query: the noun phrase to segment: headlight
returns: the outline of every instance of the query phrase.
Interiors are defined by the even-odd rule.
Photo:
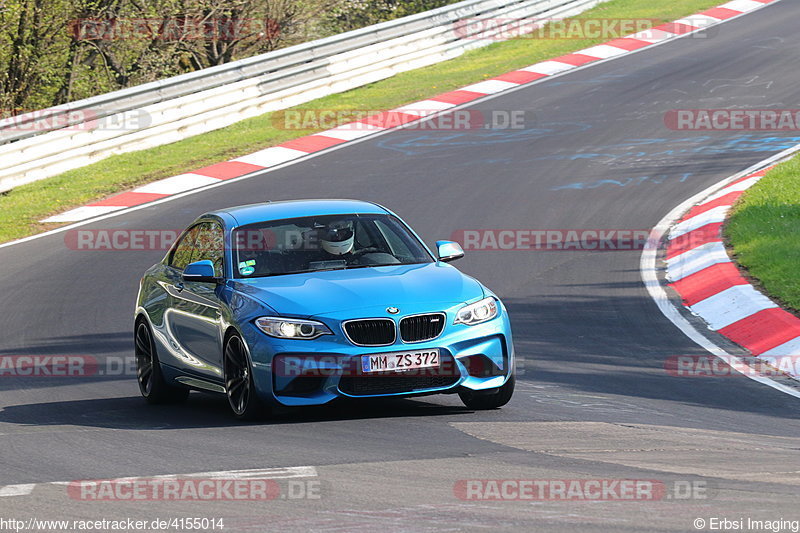
[[[255,323],[259,329],[268,335],[279,338],[290,339],[302,339],[307,340],[314,339],[322,335],[333,334],[324,324],[316,321],[273,317],[263,317],[257,319]]]
[[[456,313],[456,318],[454,323],[458,324],[473,325],[479,324],[495,318],[498,313],[498,306],[495,297],[489,297],[475,303],[464,306]]]

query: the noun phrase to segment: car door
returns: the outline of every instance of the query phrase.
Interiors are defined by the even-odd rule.
[[[169,282],[167,288],[170,300],[169,309],[165,318],[172,338],[177,345],[185,368],[217,381],[222,378],[221,316],[221,303],[219,296],[220,285],[213,283],[184,281],[182,277],[183,270],[188,264],[203,260],[211,260],[215,268],[215,276],[223,278],[224,233],[220,224],[215,221],[204,221],[192,228],[186,236],[192,242],[184,247],[182,241],[176,248],[170,263]]]

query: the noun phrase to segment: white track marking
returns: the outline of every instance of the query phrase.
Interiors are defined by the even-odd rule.
[[[387,129],[359,122],[354,122],[321,132],[318,134],[328,137],[335,138],[347,141],[351,141],[385,131]]]
[[[800,355],[800,337],[797,337],[783,344],[769,350],[760,355],[763,357],[766,356],[796,356]]]
[[[674,21],[675,23],[687,25],[702,29],[715,24],[722,20],[706,15],[697,14]]]
[[[760,177],[756,175],[756,177],[746,179],[728,186],[722,189],[702,202],[705,204],[713,201],[733,192],[745,191],[759,181]]]
[[[552,75],[576,69],[573,65],[553,60],[548,60],[526,67],[517,70],[519,70],[548,75]]]
[[[768,377],[751,372],[740,371],[747,366],[746,360],[730,354],[709,339],[697,329],[683,316],[678,308],[671,302],[658,277],[657,261],[659,245],[666,232],[686,211],[719,188],[721,184],[728,184],[794,154],[800,150],[800,144],[760,162],[737,174],[696,194],[671,210],[652,230],[643,250],[640,261],[640,271],[643,283],[662,314],[695,343],[732,366],[736,370],[751,379],[794,397],[800,398],[800,391],[779,383]]]
[[[322,150],[308,154],[296,160],[291,160],[279,165],[227,180],[201,188],[170,196],[148,203],[130,207],[120,211],[107,214],[61,227],[42,233],[1,244],[0,248],[8,247],[21,244],[86,225],[143,209],[150,208],[209,190],[267,174],[306,160],[328,154],[383,135],[408,128],[408,125],[400,125],[393,128],[380,130],[373,134],[366,134],[348,143],[344,143]],[[481,97],[443,112],[447,113],[453,110],[469,107],[520,91],[563,75],[569,74],[617,59],[652,50],[674,39],[659,41],[650,46],[644,47],[631,51],[624,55],[596,61],[577,67],[573,67],[568,70],[524,84],[520,84],[513,88],[506,91]],[[737,19],[749,13],[744,13],[721,21],[717,24],[723,24]],[[696,30],[681,35],[675,36],[675,40],[688,37],[700,30]],[[759,9],[775,5],[784,0],[776,0],[772,3],[760,5]],[[530,67],[519,69],[534,72],[536,65]],[[433,120],[437,115],[431,115],[420,120]],[[420,122],[416,122],[412,125],[416,128]]]
[[[718,6],[719,7],[729,9],[746,13],[753,10],[757,9],[763,6],[763,4],[759,2],[752,0],[734,0]]]
[[[312,466],[301,466],[299,467],[292,467],[261,469],[234,470],[215,472],[208,472],[196,473],[185,476],[192,477],[222,479],[283,479],[303,477],[316,477],[317,473],[316,468]]]
[[[308,155],[308,153],[298,150],[277,146],[275,146],[247,155],[234,159],[233,161],[246,163],[266,167],[271,167],[279,165],[289,161],[303,157]]]
[[[45,223],[52,223],[71,222],[76,220],[80,221],[90,219],[95,219],[103,215],[126,209],[126,206],[93,206],[87,205],[67,211],[63,213],[41,220]],[[0,244],[0,247],[5,246]]]
[[[602,44],[574,52],[579,54],[596,57],[603,59],[605,59],[629,53],[629,51],[625,49],[614,46]]]
[[[394,111],[421,116],[426,116],[434,111],[441,111],[455,107],[455,104],[433,100],[423,100],[394,109]]]
[[[167,194],[169,195],[183,192],[218,182],[220,179],[192,173],[187,173],[156,181],[133,190],[133,192],[142,193]]]
[[[750,285],[735,285],[703,300],[691,306],[690,309],[708,323],[710,328],[716,331],[763,310],[778,307],[774,302],[756,290]]]
[[[672,38],[675,34],[666,31],[655,29],[649,29],[628,36],[626,37],[649,42],[653,44],[662,42]]]
[[[518,87],[521,84],[497,80],[490,80],[492,79],[463,87],[457,90],[461,90],[485,94],[494,94]]]
[[[669,239],[672,240],[694,230],[702,227],[708,224],[723,222],[731,206],[720,206],[709,210],[699,215],[690,218],[674,226],[670,232]]]
[[[667,279],[673,282],[680,280],[715,264],[731,261],[722,242],[712,242],[694,248],[686,252],[667,260],[666,262],[668,266]]]
[[[37,484],[19,484],[15,485],[9,485],[0,487],[0,497],[20,496],[24,495],[28,495],[32,493],[36,485]]]

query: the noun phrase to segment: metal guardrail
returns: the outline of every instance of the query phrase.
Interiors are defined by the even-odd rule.
[[[397,73],[451,59],[470,49],[489,44],[520,19],[565,17],[577,14],[605,0],[468,0],[438,9],[226,64],[98,96],[0,122],[0,192],[94,162],[113,155],[170,143],[271,111],[283,109],[389,77]],[[475,24],[458,25],[459,21],[477,21],[495,18],[493,25],[480,26],[481,38],[475,36]],[[50,123],[48,127],[37,127],[43,116]]]

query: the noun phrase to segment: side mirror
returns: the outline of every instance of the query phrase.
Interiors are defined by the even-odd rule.
[[[182,277],[184,281],[191,282],[199,282],[214,283],[218,282],[218,278],[215,275],[213,262],[209,260],[203,260],[197,262],[191,263],[185,267]]]
[[[464,251],[459,243],[452,241],[438,241],[436,242],[438,257],[441,262],[449,262],[464,257]]]

